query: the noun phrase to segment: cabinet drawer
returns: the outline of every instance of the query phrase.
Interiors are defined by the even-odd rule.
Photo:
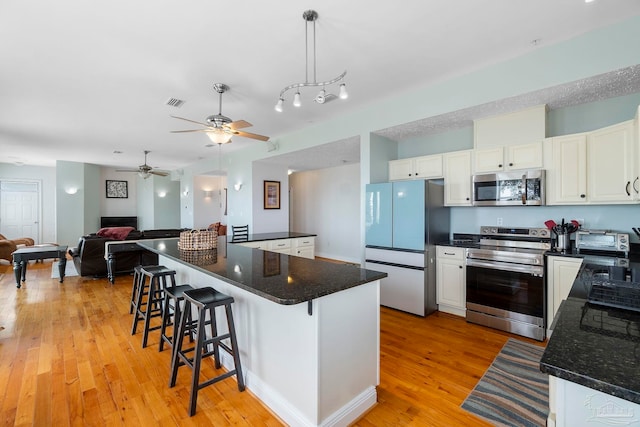
[[[314,237],[306,237],[304,238],[299,238],[293,239],[293,242],[296,247],[314,246]]]
[[[236,244],[243,246],[265,250],[269,250],[269,242],[267,241],[251,241],[253,242],[238,243]]]
[[[437,246],[437,254],[436,252],[437,259],[446,259],[457,260],[461,261],[464,260],[465,254],[465,249],[463,248],[443,246]]]
[[[269,248],[270,250],[279,251],[292,248],[291,247],[291,239],[277,239],[279,240],[274,240],[269,242]]]

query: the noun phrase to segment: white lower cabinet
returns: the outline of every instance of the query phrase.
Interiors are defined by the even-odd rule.
[[[616,425],[625,426],[640,426],[640,421],[637,416],[640,412],[640,405],[596,390],[573,382],[549,375],[550,384],[549,395],[550,410],[547,421],[547,426],[551,427],[594,426]]]
[[[465,249],[461,248],[444,246],[437,246],[436,259],[436,268],[437,300],[439,312],[440,311],[449,313],[465,317],[466,313],[466,266]]]
[[[315,244],[314,237],[306,237],[304,238],[300,238],[292,239],[291,255],[293,255],[313,259],[315,258]]]
[[[567,298],[573,284],[576,278],[582,263],[582,258],[578,258],[557,256],[547,256],[547,328],[548,330],[562,301]]]
[[[315,257],[315,239],[312,235],[311,237],[285,239],[281,239],[258,241],[253,241],[238,243],[237,244],[248,247],[274,252],[314,259]]]

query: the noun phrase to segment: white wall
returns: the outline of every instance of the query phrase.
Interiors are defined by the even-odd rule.
[[[288,172],[286,167],[276,166],[263,162],[254,162],[252,169],[252,183],[253,191],[252,195],[253,219],[249,229],[250,233],[263,233],[289,231],[289,202],[287,194],[287,190],[289,185],[289,180]],[[279,181],[281,193],[280,196],[280,209],[264,209],[263,199],[264,197],[264,180],[271,181]],[[247,191],[243,188],[240,192]],[[237,223],[233,225],[243,225]]]
[[[290,177],[289,184],[291,196],[291,231],[317,233],[315,250],[317,256],[351,262],[360,263],[361,259],[360,224],[360,163],[306,172],[293,173]]]
[[[222,176],[214,176],[201,175],[194,177],[193,183],[194,191],[193,197],[194,207],[194,228],[199,229],[205,228],[212,223],[219,222],[226,224],[226,215],[224,215],[224,211],[226,200],[226,177]],[[207,197],[204,191],[211,191],[211,196]]]

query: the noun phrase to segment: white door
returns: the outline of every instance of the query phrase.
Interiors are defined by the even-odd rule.
[[[39,225],[40,211],[39,207],[40,193],[40,187],[38,182],[31,182],[2,181],[0,184],[0,233],[10,239],[17,238],[30,237],[38,244],[40,240],[40,229]]]

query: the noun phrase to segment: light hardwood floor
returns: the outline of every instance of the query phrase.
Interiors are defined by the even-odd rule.
[[[50,277],[52,261],[29,265],[26,282],[20,290],[16,288],[12,268],[8,263],[0,262],[0,328],[0,373],[0,424],[9,426],[120,425],[216,425],[280,426],[281,422],[249,392],[239,393],[234,380],[229,379],[203,389],[199,395],[197,412],[194,417],[188,417],[189,372],[180,370],[176,387],[168,388],[170,351],[157,352],[158,332],[151,332],[147,349],[141,349],[141,335],[130,336],[132,316],[128,314],[131,283],[131,276],[118,276],[113,286],[105,279],[67,277],[62,285]],[[422,318],[389,309],[381,308],[381,382],[378,388],[378,404],[357,422],[356,426],[478,426],[489,425],[459,407],[507,340],[512,335],[468,323],[461,318],[441,313]],[[211,375],[215,370],[212,363],[204,363],[203,375]]]

